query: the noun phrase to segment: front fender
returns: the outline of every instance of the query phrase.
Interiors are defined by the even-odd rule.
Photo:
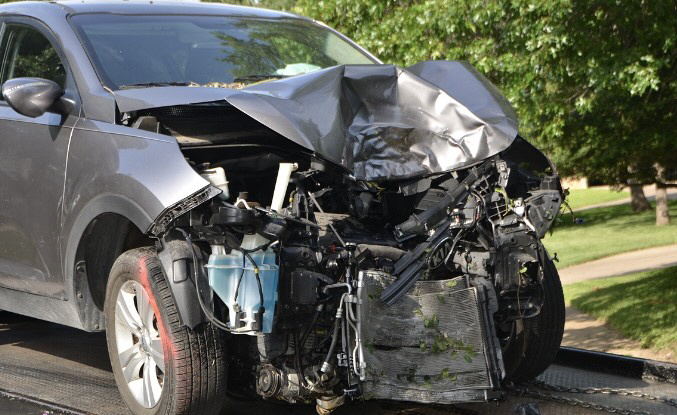
[[[167,212],[175,212],[178,207],[185,207],[187,199],[192,207],[209,199],[219,193],[210,187],[209,183],[194,171],[184,158],[175,139],[171,137],[98,121],[82,120],[74,130],[69,149],[67,169],[62,203],[61,250],[65,290],[69,299],[73,300],[77,298],[75,262],[79,245],[89,224],[97,217],[104,214],[117,214],[129,220],[142,232],[153,236],[158,235],[156,221],[170,217]]]
[[[124,196],[115,194],[101,194],[91,200],[82,208],[70,227],[70,231],[66,239],[64,257],[64,286],[67,298],[74,301],[78,296],[78,285],[75,278],[75,266],[78,249],[88,227],[98,217],[105,214],[116,214],[127,219],[140,229],[147,229],[152,223],[152,219],[144,209],[132,200]],[[87,307],[78,306],[74,305],[80,318],[81,328],[91,329],[92,324],[88,324],[92,318],[83,314],[87,312]]]

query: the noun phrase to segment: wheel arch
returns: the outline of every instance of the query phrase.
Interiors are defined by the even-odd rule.
[[[155,241],[146,234],[152,223],[152,219],[143,208],[125,196],[110,194],[103,194],[90,201],[74,221],[66,246],[64,268],[66,290],[69,300],[72,300],[79,316],[82,328],[88,331],[98,331],[104,328],[103,303],[109,271],[116,258],[124,251],[143,246],[153,245]]]
[[[125,251],[145,246],[156,246],[161,264],[178,309],[181,322],[192,329],[207,319],[201,310],[192,275],[194,271],[192,250],[178,232],[169,230],[160,237],[153,236],[151,232],[155,223],[143,209],[133,201],[121,195],[106,194],[93,199],[78,216],[72,228],[65,253],[65,282],[68,299],[72,300],[80,320],[80,327],[88,331],[100,331],[105,327],[103,309],[106,287],[110,270],[115,260]]]

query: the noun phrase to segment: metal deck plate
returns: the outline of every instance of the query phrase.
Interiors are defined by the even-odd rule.
[[[122,415],[128,413],[117,391],[108,361],[104,334],[90,334],[58,325],[0,312],[0,390],[48,403],[74,413],[101,415]],[[541,413],[545,415],[575,415],[600,414],[600,411],[530,398],[508,396],[502,404],[468,404],[455,407],[424,407],[414,404],[385,403],[373,402],[345,407],[335,412],[336,415],[438,415],[450,413],[464,414],[513,414],[516,405],[528,402],[537,402]],[[677,385],[612,375],[560,366],[552,366],[539,378],[550,384],[569,387],[606,387],[632,390],[660,397],[677,398]],[[677,407],[639,398],[602,394],[572,394],[544,391],[550,393],[619,408],[646,412],[652,414],[677,415]],[[310,415],[315,413],[314,408],[262,403],[255,403],[230,400],[223,415],[280,415],[287,414]]]

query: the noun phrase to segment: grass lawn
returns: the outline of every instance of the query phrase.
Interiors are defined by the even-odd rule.
[[[639,341],[643,347],[647,347],[677,351],[677,267],[663,269],[618,277],[591,280],[564,286],[564,292],[567,303],[580,310],[606,321],[626,337]]]
[[[628,198],[630,197],[629,191],[622,191],[620,192],[603,188],[589,188],[587,189],[570,189],[567,200],[573,211],[575,211],[581,207],[594,205]]]
[[[668,226],[655,227],[655,209],[639,214],[633,213],[629,205],[624,205],[592,209],[577,213],[576,217],[583,219],[585,223],[573,225],[570,214],[562,216],[562,222],[557,224],[552,235],[548,235],[544,238],[544,242],[551,255],[557,253],[560,261],[556,266],[560,268],[619,253],[650,247],[673,244],[677,243],[677,201],[671,201],[669,205],[672,224]]]

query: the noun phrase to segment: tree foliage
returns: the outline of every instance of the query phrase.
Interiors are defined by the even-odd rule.
[[[385,61],[405,65],[431,59],[468,60],[502,89],[519,113],[521,133],[535,141],[553,156],[564,173],[589,175],[624,184],[631,173],[644,182],[656,178],[655,163],[673,168],[677,163],[677,146],[673,133],[677,118],[677,3],[670,0],[548,0],[537,2],[530,0],[466,0],[450,2],[445,0],[320,0],[298,0],[295,11],[324,21],[347,34]]]
[[[554,158],[562,173],[591,176],[623,185],[631,178],[643,182],[665,179],[657,173],[674,174],[677,164],[677,141],[673,136],[677,120],[677,3],[673,0],[275,0],[225,0],[225,2],[291,11],[323,21],[346,34],[387,62],[405,66],[430,59],[467,60],[500,87],[519,112],[521,134],[533,141]]]

